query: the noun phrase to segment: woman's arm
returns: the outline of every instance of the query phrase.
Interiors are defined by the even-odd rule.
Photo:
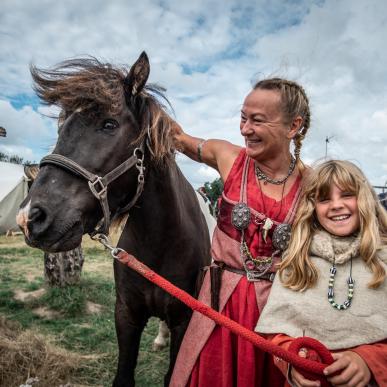
[[[176,149],[192,159],[196,161],[202,162],[217,170],[220,174],[224,182],[232,166],[241,149],[242,148],[224,140],[212,139],[206,140],[192,136],[184,132],[180,125],[174,121],[173,126],[173,136]]]

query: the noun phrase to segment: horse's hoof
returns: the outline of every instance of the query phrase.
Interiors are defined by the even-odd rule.
[[[160,351],[168,346],[168,342],[167,341],[165,342],[153,342],[152,350],[155,352]]]

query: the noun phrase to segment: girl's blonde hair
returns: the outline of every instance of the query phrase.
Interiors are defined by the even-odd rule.
[[[285,287],[295,290],[304,290],[314,286],[318,278],[318,271],[309,258],[309,250],[312,238],[316,230],[321,229],[315,213],[315,204],[317,200],[328,196],[333,183],[342,190],[356,195],[360,221],[360,247],[359,252],[366,265],[374,274],[368,288],[378,288],[383,282],[386,275],[385,269],[377,258],[377,253],[387,242],[387,213],[380,203],[374,190],[360,169],[352,163],[348,161],[331,160],[323,163],[307,174],[303,184],[303,190],[296,216],[292,229],[292,235],[289,245],[279,269],[279,276]]]

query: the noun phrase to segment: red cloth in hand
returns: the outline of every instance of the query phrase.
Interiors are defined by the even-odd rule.
[[[318,361],[330,365],[334,360],[329,350],[320,342],[312,338],[308,337],[299,337],[292,342],[289,347],[289,351],[298,354],[301,348],[307,348],[306,358],[310,360]],[[306,378],[310,380],[319,380],[321,384],[321,387],[329,387],[330,384],[325,377],[321,375],[317,375],[301,369],[297,368],[295,369],[300,373]]]

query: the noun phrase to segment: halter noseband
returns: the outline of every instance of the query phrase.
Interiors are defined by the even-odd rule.
[[[110,212],[107,197],[107,189],[109,184],[134,166],[139,170],[137,181],[138,181],[136,193],[132,200],[125,206],[117,210],[117,214],[126,212],[135,204],[142,192],[144,184],[144,173],[145,167],[143,166],[144,154],[144,144],[142,143],[139,147],[135,148],[132,156],[114,169],[102,177],[91,173],[81,166],[72,160],[62,155],[56,154],[52,154],[44,157],[40,163],[40,167],[48,164],[52,164],[66,170],[87,180],[90,190],[99,201],[103,212],[103,217],[98,223],[91,236],[98,234],[108,235],[110,223]],[[140,155],[138,158],[138,152]]]

